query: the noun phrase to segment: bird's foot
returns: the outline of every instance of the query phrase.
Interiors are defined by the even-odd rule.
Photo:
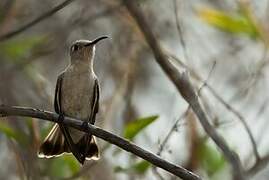
[[[88,131],[89,127],[88,124],[90,124],[86,121],[85,120],[82,124],[82,126],[83,130]]]
[[[64,114],[62,113],[60,113],[58,117],[58,123],[63,123],[64,119]]]

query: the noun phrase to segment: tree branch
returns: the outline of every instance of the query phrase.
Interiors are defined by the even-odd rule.
[[[246,171],[246,174],[251,177],[252,176],[253,176],[259,172],[261,170],[268,165],[269,161],[269,155],[267,155],[261,158],[257,161],[256,162],[251,168]]]
[[[154,35],[145,19],[141,10],[137,6],[136,2],[132,0],[125,0],[124,2],[126,7],[135,20],[144,35],[146,40],[153,52],[155,59],[160,66],[177,88],[179,92],[182,96],[189,104],[198,118],[201,124],[205,131],[208,135],[222,151],[225,157],[232,167],[234,179],[241,180],[245,179],[243,172],[241,163],[236,153],[230,149],[225,140],[222,136],[220,136],[214,128],[209,122],[209,120],[206,114],[201,105],[193,87],[186,72],[181,72],[169,61],[167,57],[162,50],[162,49]]]
[[[215,91],[213,87],[206,82],[204,84],[207,88],[218,101],[229,111],[235,116],[236,116],[239,121],[240,121],[249,137],[253,150],[256,160],[257,161],[259,161],[260,157],[257,144],[249,126],[246,121],[246,120],[243,116],[243,115],[227,102]],[[198,74],[185,64],[179,59],[174,55],[168,52],[167,53],[171,58],[177,61],[180,65],[188,70],[193,77],[199,81],[203,82],[203,81],[200,75]]]
[[[201,178],[195,174],[187,170],[182,167],[178,166],[160,158],[160,157],[150,152],[145,150],[129,141],[95,126],[90,124],[86,127],[81,120],[76,119],[68,117],[65,117],[62,123],[68,126],[70,126],[84,132],[90,133],[98,137],[127,151],[136,155],[158,167],[163,169],[175,175],[176,176],[186,180],[200,180]],[[9,116],[23,116],[30,117],[56,122],[58,121],[58,114],[50,112],[37,109],[21,107],[9,107],[4,105],[0,105],[0,117]]]
[[[221,97],[215,92],[213,88],[206,83],[205,85],[212,93],[225,107],[227,109],[231,112],[237,117],[244,127],[249,137],[253,150],[256,160],[257,162],[260,158],[256,142],[255,141],[254,137],[245,119],[240,113],[240,112],[235,109],[230,105]],[[176,20],[176,25],[180,39],[180,41],[182,45],[185,58],[187,58],[186,44],[184,40],[182,30],[179,19],[178,14],[178,6],[176,2],[176,0],[174,0],[173,2],[174,7],[174,11]],[[194,72],[195,76],[199,78],[198,79],[202,81],[202,80],[197,73]],[[263,54],[263,59],[266,57],[267,51],[265,51]],[[186,66],[184,63],[180,62],[182,65],[186,67]],[[266,67],[265,66],[262,62],[262,67]],[[260,74],[262,73],[258,73],[258,75]],[[267,48],[265,48],[266,50],[267,50]],[[188,66],[187,68],[189,69]],[[176,59],[178,59],[177,57]],[[266,62],[268,62],[267,60]],[[255,82],[257,82],[256,80]]]
[[[28,29],[40,22],[46,19],[51,16],[58,11],[62,9],[75,0],[65,0],[65,1],[56,6],[50,10],[41,15],[33,20],[24,25],[23,25],[19,28],[13,31],[12,31],[0,36],[0,41],[3,41],[8,39]]]

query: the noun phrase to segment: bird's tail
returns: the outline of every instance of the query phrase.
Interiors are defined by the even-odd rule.
[[[61,155],[66,152],[70,152],[70,151],[63,135],[60,129],[58,124],[55,124],[47,136],[44,141],[41,145],[38,153],[38,157],[43,158],[47,158],[56,157]]]
[[[90,137],[89,134],[85,134],[80,140],[77,144],[78,150],[78,151],[86,157],[86,160],[98,160],[99,158],[99,152],[98,147],[96,143],[95,137],[91,135]]]
[[[60,128],[58,124],[55,124],[41,145],[38,153],[38,157],[43,158],[48,158],[60,156],[65,153],[70,153],[70,150],[62,132],[61,132]],[[75,144],[78,149],[78,152],[82,154],[86,157],[86,160],[90,160],[90,159],[94,160],[98,160],[99,158],[99,152],[98,147],[96,143],[95,138],[94,136],[89,136],[89,134],[86,134]]]

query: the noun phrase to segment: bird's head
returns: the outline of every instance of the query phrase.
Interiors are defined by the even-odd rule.
[[[91,61],[94,57],[95,53],[95,45],[100,41],[104,39],[108,38],[108,36],[101,36],[92,41],[86,40],[78,40],[73,43],[70,49],[71,63],[83,62],[87,62]]]

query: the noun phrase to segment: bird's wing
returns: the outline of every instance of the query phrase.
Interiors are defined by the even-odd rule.
[[[61,97],[60,92],[61,94],[62,81],[63,77],[63,73],[59,75],[57,80],[55,92],[54,102],[54,106],[55,112],[59,114],[62,113],[61,110],[61,106],[60,101],[61,103]]]
[[[98,79],[96,78],[94,83],[94,87],[93,96],[91,104],[91,112],[89,122],[92,124],[96,123],[95,122],[96,115],[99,109],[99,91],[100,91]]]
[[[85,157],[80,153],[75,144],[71,136],[67,127],[65,126],[60,122],[61,123],[58,123],[65,140],[69,149],[73,154],[80,163],[83,164],[85,160]],[[62,112],[61,105],[61,94],[63,77],[63,73],[59,75],[57,80],[55,92],[54,104],[55,112],[59,114],[59,119],[57,120],[62,121],[64,118],[64,112]]]

